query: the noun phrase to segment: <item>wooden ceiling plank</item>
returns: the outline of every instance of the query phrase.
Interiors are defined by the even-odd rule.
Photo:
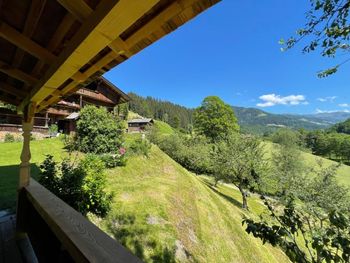
[[[22,49],[36,57],[48,63],[52,63],[55,59],[56,57],[51,53],[47,50],[36,43],[29,38],[25,36],[4,22],[0,22],[0,36],[17,46]]]
[[[26,19],[23,31],[23,35],[27,37],[31,38],[33,34],[34,33],[40,18],[45,6],[46,0],[33,0],[31,4],[31,6]],[[25,53],[22,49],[18,48],[17,49],[14,58],[12,62],[12,65],[17,68],[20,66],[22,60]]]
[[[133,34],[126,40],[125,39],[125,44],[130,47],[134,46],[136,44],[146,36],[149,35],[159,28],[162,25],[168,21],[173,17],[180,13],[186,8],[190,7],[193,3],[197,2],[199,0],[190,0],[188,1],[180,1],[184,3],[180,4],[177,2],[175,2],[170,5],[161,12],[155,17],[137,31]]]
[[[74,17],[70,14],[66,14],[53,36],[49,42],[47,49],[51,52],[55,51],[55,50],[59,45],[62,41],[64,37],[67,33],[74,23],[75,21]],[[41,61],[38,61],[32,71],[32,74],[36,76],[37,74],[38,76],[40,72],[45,63]]]
[[[37,81],[38,83],[38,79],[35,78],[30,75],[23,72],[1,61],[0,62],[0,71],[14,78],[22,81],[29,85],[34,85]]]
[[[12,86],[7,83],[3,82],[0,82],[0,90],[9,94],[14,95],[17,97],[22,98],[23,98],[27,95],[26,94],[24,91],[20,90],[19,89]]]
[[[73,38],[66,49],[60,55],[56,61],[46,73],[44,77],[37,84],[30,94],[20,105],[19,111],[23,110],[24,106],[31,101],[39,103],[52,93],[51,87],[56,88],[61,85],[104,48],[159,2],[159,0],[145,0],[141,1],[119,0],[104,0],[97,8],[91,16],[89,20],[85,22],[77,34]]]
[[[58,2],[79,21],[82,23],[93,13],[93,10],[85,1],[81,0],[77,0],[71,1],[73,0],[58,0]]]

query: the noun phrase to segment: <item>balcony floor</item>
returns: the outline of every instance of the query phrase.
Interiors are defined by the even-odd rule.
[[[6,215],[8,216],[0,217],[0,263],[8,263],[12,262],[16,263],[18,262],[22,262],[21,257],[20,251],[17,245],[15,238],[15,232],[16,220],[14,215]]]

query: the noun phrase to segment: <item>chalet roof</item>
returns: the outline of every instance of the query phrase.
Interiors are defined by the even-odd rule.
[[[79,112],[74,112],[72,113],[65,118],[66,119],[70,120],[74,120],[78,119],[80,115]]]
[[[0,2],[0,100],[16,105],[20,113],[26,108],[32,112],[38,112],[58,102],[62,97],[87,85],[114,67],[120,64],[162,37],[176,29],[220,0],[144,0],[140,1],[120,0],[80,0],[70,1],[66,0],[48,1],[13,0]]]
[[[152,120],[154,119],[148,118],[145,118],[141,119],[133,119],[128,121],[128,123],[134,123],[147,124],[154,121]]]
[[[121,99],[121,103],[125,103],[129,101],[130,101],[130,97],[120,89],[112,83],[105,78],[104,77],[100,77],[100,79],[106,86],[107,87],[115,93],[119,95]]]

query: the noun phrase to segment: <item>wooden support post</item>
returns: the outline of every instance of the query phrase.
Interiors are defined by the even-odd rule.
[[[30,146],[31,133],[33,126],[33,120],[35,112],[35,103],[30,103],[25,109],[23,113],[22,130],[23,128],[23,143],[22,152],[20,157],[21,161],[20,168],[20,173],[18,189],[20,190],[22,188],[28,185],[29,185],[30,175],[30,157],[31,159]]]
[[[45,117],[45,126],[47,129],[48,126],[49,117],[48,119],[48,113],[46,110]]]
[[[79,100],[79,104],[81,109],[83,106],[82,95],[80,95]]]

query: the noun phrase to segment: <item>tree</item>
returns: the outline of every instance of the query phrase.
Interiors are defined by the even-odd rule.
[[[274,246],[278,246],[282,248],[291,261],[297,263],[347,262],[350,260],[350,222],[348,216],[334,211],[327,214],[327,224],[320,225],[316,222],[305,222],[305,215],[302,211],[298,211],[292,199],[282,210],[282,212],[271,205],[269,201],[264,197],[262,197],[265,205],[268,209],[269,215],[268,219],[257,221],[247,218],[242,221],[246,226],[246,232],[262,240],[264,244],[267,242]]]
[[[348,53],[350,50],[349,40],[350,32],[350,26],[348,21],[348,17],[350,8],[350,0],[310,0],[311,4],[311,9],[306,14],[306,18],[307,20],[305,26],[297,31],[297,36],[289,38],[286,42],[283,39],[279,42],[284,45],[283,51],[284,50],[290,49],[303,40],[308,39],[307,44],[303,49],[304,53],[312,52],[316,50],[320,50],[322,56],[329,57],[335,57],[338,52]],[[347,58],[341,63],[331,68],[322,71],[318,73],[318,77],[325,77],[330,75],[336,73],[339,67],[350,60],[350,58]]]
[[[123,126],[121,121],[117,118],[116,118],[104,108],[98,108],[94,106],[85,106],[80,112],[80,116],[77,124],[76,143],[79,150],[85,153],[95,153],[99,154],[104,153],[114,153],[118,151],[121,146],[123,142]]]
[[[291,129],[284,128],[278,130],[271,135],[271,140],[275,143],[276,143],[289,147],[289,146],[294,147],[299,146],[303,144],[301,141],[301,135],[299,132],[291,130]]]
[[[239,190],[242,196],[242,208],[248,210],[247,195],[248,197],[248,190],[253,190],[258,185],[267,166],[266,160],[264,158],[264,151],[263,146],[259,140],[251,136],[230,135],[226,140],[218,142],[212,154],[212,173],[217,179],[225,181],[225,182],[234,184]]]
[[[272,154],[272,162],[274,179],[277,181],[277,192],[283,199],[288,198],[288,196],[297,194],[300,190],[301,182],[305,181],[303,174],[305,170],[305,166],[301,158],[300,153],[296,147],[296,145],[288,145],[290,146],[282,145],[277,145],[275,150]]]
[[[231,106],[223,102],[219,97],[215,96],[209,96],[204,99],[200,107],[197,108],[194,113],[194,128],[197,133],[205,136],[211,140],[216,141],[224,138],[231,134],[239,131],[239,127],[237,119]]]

